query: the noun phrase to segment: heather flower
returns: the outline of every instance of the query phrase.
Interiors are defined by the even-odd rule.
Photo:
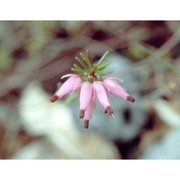
[[[88,103],[89,105],[92,98],[93,90],[92,83],[88,82],[83,82],[81,86],[80,97],[80,118],[83,118],[84,117],[84,113],[87,109],[88,107]]]
[[[124,99],[125,100],[132,102],[132,103],[135,102],[135,99],[128,94],[114,79],[116,78],[108,77],[110,78],[105,78],[103,81],[104,84],[107,88],[109,92],[110,93],[118,96]]]
[[[92,114],[94,107],[95,109],[95,103],[96,103],[92,98],[91,100],[87,106],[87,111],[86,109],[84,117],[85,121],[84,124],[84,128],[88,128],[90,119],[92,118]]]
[[[101,81],[94,81],[93,84],[93,86],[95,90],[96,95],[99,101],[102,105],[104,109],[104,111],[109,113],[112,114],[113,112],[106,111],[110,108],[111,108],[110,105],[107,94],[105,88],[102,83]]]
[[[135,99],[128,94],[116,81],[117,80],[123,81],[118,78],[112,77],[108,77],[104,78],[103,76],[110,74],[112,72],[105,72],[104,70],[110,63],[110,61],[105,61],[106,58],[109,52],[105,52],[98,62],[94,63],[88,51],[86,51],[86,55],[80,52],[80,57],[75,57],[79,64],[80,65],[74,64],[71,70],[77,74],[68,74],[63,76],[62,78],[68,78],[60,88],[50,99],[51,103],[58,99],[62,99],[65,95],[74,93],[78,92],[79,94],[80,105],[79,109],[80,109],[79,117],[84,119],[84,128],[89,128],[89,121],[91,120],[93,111],[96,106],[96,100],[97,98],[103,108],[105,113],[113,116],[113,110],[110,105],[109,98],[108,100],[109,95],[113,94],[120,97],[125,100],[131,102],[135,102]]]
[[[59,97],[59,99],[64,98],[62,97],[68,94],[77,90],[81,85],[81,80],[80,76],[79,76],[75,74],[68,74],[63,76],[62,77],[61,79],[68,77],[69,77],[60,88],[55,94],[55,95],[51,97],[50,101],[53,102],[57,100]]]

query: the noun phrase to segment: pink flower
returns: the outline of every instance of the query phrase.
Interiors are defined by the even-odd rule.
[[[84,128],[88,128],[90,119],[92,118],[92,113],[95,108],[96,104],[96,98],[103,107],[105,113],[113,116],[113,111],[110,104],[108,97],[112,94],[116,95],[130,102],[135,102],[135,99],[128,94],[115,80],[123,81],[119,78],[109,77],[104,79],[103,77],[105,74],[109,74],[109,72],[104,72],[104,69],[111,63],[104,61],[109,52],[105,52],[104,54],[97,63],[94,63],[90,55],[89,51],[86,51],[86,54],[80,53],[80,57],[75,57],[79,64],[74,64],[71,70],[78,74],[67,74],[62,77],[63,78],[69,77],[60,88],[50,99],[51,102],[55,102],[57,100],[62,98],[69,93],[80,92],[80,108],[79,117],[85,119],[84,124]]]
[[[94,103],[96,103],[95,100],[91,99],[91,100],[88,105],[87,107],[87,111],[86,109],[84,117],[85,121],[84,124],[84,128],[88,128],[90,119],[92,118],[92,114],[93,110],[94,109],[96,104]]]
[[[88,105],[93,97],[93,90],[92,83],[91,83],[87,81],[88,82],[83,82],[81,86],[80,97],[80,118],[83,118],[84,116],[84,114],[88,107]]]
[[[105,111],[106,112],[111,115],[112,113],[113,115],[113,112],[110,106],[110,105],[106,91],[104,85],[103,87],[103,83],[100,81],[95,81],[94,80],[93,85],[95,91],[96,97],[97,97],[99,101],[102,105]]]
[[[81,79],[79,75],[73,74],[69,74],[62,76],[61,80],[62,79],[68,77],[69,77],[63,84],[60,88],[55,94],[55,95],[52,96],[50,100],[52,102],[56,101],[59,98],[60,99],[64,96],[70,93],[72,93],[78,89],[79,87],[80,89],[81,83]]]
[[[109,77],[109,78],[105,78],[103,81],[103,82],[107,89],[109,93],[111,93],[120,97],[133,103],[134,101],[135,103],[135,99],[128,94],[115,80],[112,80],[117,78]]]

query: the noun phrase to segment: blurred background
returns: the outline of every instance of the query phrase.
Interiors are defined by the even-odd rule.
[[[174,21],[6,21],[0,21],[0,158],[3,159],[180,159],[180,38],[180,22]],[[107,50],[111,52],[108,58],[113,61],[108,68],[114,71],[114,75],[119,77],[124,80],[123,86],[131,96],[135,97],[137,101],[134,105],[115,97],[110,100],[114,111],[115,119],[104,114],[101,106],[97,103],[97,108],[94,113],[88,130],[83,128],[83,121],[78,118],[79,112],[79,104],[78,100],[68,105],[68,96],[62,100],[54,103],[50,103],[49,99],[62,83],[61,76],[68,73],[80,51],[84,52],[87,48],[96,62]]]

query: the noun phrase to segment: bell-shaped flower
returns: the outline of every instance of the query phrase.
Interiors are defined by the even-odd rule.
[[[93,108],[94,110],[95,108],[95,102],[96,104],[95,100],[91,99],[91,100],[88,105],[87,107],[87,111],[86,109],[84,117],[85,121],[84,124],[84,128],[88,128],[89,126],[89,122],[92,117]]]
[[[72,93],[78,89],[79,87],[80,89],[81,83],[81,79],[79,75],[73,74],[69,74],[62,76],[61,80],[62,79],[66,77],[69,77],[62,85],[59,90],[55,93],[56,94],[52,96],[50,100],[52,102],[56,101],[59,97],[59,99],[63,98],[63,96],[68,95],[66,94]]]
[[[105,111],[106,112],[111,115],[112,113],[113,115],[113,112],[111,108],[110,105],[107,94],[105,88],[102,83],[101,81],[95,81],[94,80],[93,85],[96,95],[97,98],[103,107]],[[109,110],[111,109],[111,111]]]
[[[88,105],[93,97],[93,90],[92,83],[91,83],[87,81],[85,82],[83,82],[81,86],[80,95],[80,118],[83,118],[84,116],[84,114],[88,107]]]
[[[127,100],[131,102],[135,102],[135,99],[128,94],[114,79],[118,79],[117,78],[109,77],[110,78],[106,78],[103,80],[103,84],[106,86],[106,90],[107,89],[109,93],[116,95],[124,99],[125,100]]]

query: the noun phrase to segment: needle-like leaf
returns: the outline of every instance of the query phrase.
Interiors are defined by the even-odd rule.
[[[101,65],[109,53],[109,51],[106,51],[99,61],[98,60],[97,66]]]
[[[102,70],[106,68],[112,61],[108,61],[108,62],[102,64],[98,66],[97,65],[97,70]]]
[[[80,57],[75,57],[75,59],[80,63],[78,64],[82,64],[81,65],[84,69],[88,69],[88,65],[83,62],[84,61],[79,58]]]
[[[89,69],[92,68],[92,65],[87,57],[81,52],[80,55],[84,61],[88,66]]]

